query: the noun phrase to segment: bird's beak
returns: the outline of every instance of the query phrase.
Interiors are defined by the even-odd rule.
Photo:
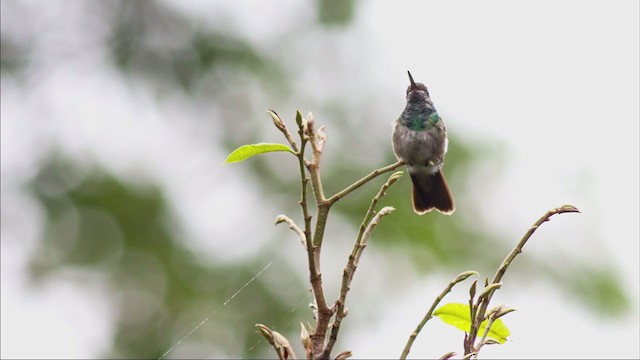
[[[417,90],[417,86],[412,77],[411,73],[408,70],[408,75],[410,80],[411,86],[411,90]]]

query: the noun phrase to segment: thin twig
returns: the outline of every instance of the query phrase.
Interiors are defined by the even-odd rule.
[[[281,131],[291,146],[295,153],[299,153],[297,145],[286,125],[275,111],[267,108],[267,114],[271,117],[273,122],[277,129]]]
[[[312,239],[311,222],[311,216],[309,213],[307,199],[307,185],[309,181],[307,174],[306,166],[307,162],[304,156],[306,145],[310,138],[305,132],[308,127],[303,120],[299,110],[296,114],[296,122],[301,144],[299,150],[294,139],[286,126],[274,111],[270,110],[268,112],[277,128],[283,133],[296,153],[298,160],[301,183],[301,199],[299,202],[303,215],[305,225],[304,228],[304,239],[307,250],[310,280],[318,308],[322,309],[327,307],[323,289],[319,266],[319,259],[316,255],[316,248]],[[314,159],[316,155],[314,146]],[[316,139],[311,139],[313,143]]]
[[[400,161],[375,170],[370,173],[341,191],[330,197],[327,201],[332,204],[336,202],[358,188],[380,175],[387,172],[392,171],[405,164]]]
[[[303,246],[306,246],[306,239],[305,234],[301,228],[290,218],[285,215],[281,214],[276,217],[276,225],[281,223],[284,222],[288,224],[289,228],[295,232],[298,236]]]
[[[400,357],[401,360],[406,359],[415,340],[422,329],[426,324],[433,316],[433,312],[434,312],[437,306],[443,299],[452,289],[456,284],[463,281],[472,275],[478,275],[478,273],[474,271],[467,271],[460,274],[450,282],[447,286],[434,301],[429,309],[421,321],[416,328],[412,333],[409,338],[404,348]]]
[[[324,351],[328,356],[331,352],[334,345],[337,339],[342,319],[346,316],[346,312],[345,307],[347,294],[357,266],[357,262],[366,244],[362,240],[368,224],[371,224],[371,220],[375,215],[375,208],[380,199],[386,194],[387,189],[401,177],[403,172],[399,171],[391,175],[372,200],[370,205],[360,226],[360,230],[354,244],[343,273],[342,282],[339,296],[335,303],[336,312],[335,319],[333,323],[329,339]]]
[[[485,330],[480,341],[475,350],[476,355],[475,356],[477,359],[477,355],[481,349],[484,345],[487,337],[493,324],[495,320],[495,318],[492,314],[489,318],[486,325]]]
[[[300,147],[299,149],[289,130],[279,116],[272,110],[267,110],[275,125],[283,134],[296,154],[299,166],[301,195],[299,203],[303,214],[304,222],[304,230],[300,229],[290,218],[282,215],[278,217],[276,223],[287,222],[290,228],[296,232],[306,246],[308,259],[309,277],[315,300],[317,312],[317,325],[313,333],[309,335],[312,345],[310,349],[312,353],[319,353],[322,349],[325,334],[327,325],[332,314],[326,303],[319,264],[319,250],[312,235],[311,224],[311,216],[309,212],[307,200],[307,185],[311,179],[317,206],[325,202],[319,171],[319,164],[322,147],[318,146],[318,140],[313,128],[313,118],[310,112],[305,122],[298,110],[296,114],[296,123],[298,127],[298,133],[300,140]],[[318,208],[317,226],[323,229],[326,222],[326,215],[329,211]],[[311,140],[313,151],[313,161],[309,163],[304,156],[306,145]]]
[[[356,241],[354,245],[360,242],[361,240],[367,225],[375,214],[375,207],[381,198],[385,195],[388,188],[396,182],[403,175],[403,171],[398,171],[389,176],[388,180],[382,186],[378,192],[372,200],[363,220],[359,228],[359,232],[356,238]]]
[[[516,256],[522,252],[523,247],[539,226],[548,221],[553,215],[565,213],[577,213],[581,212],[575,206],[569,205],[565,205],[558,208],[552,209],[548,211],[533,224],[527,231],[515,247],[504,260],[493,277],[492,284],[499,283]],[[478,309],[474,320],[473,318],[467,342],[465,344],[465,354],[467,355],[472,352],[477,352],[474,345],[477,337],[479,328],[484,318],[488,306],[495,291],[493,288],[486,296],[478,298],[477,303]]]
[[[470,299],[469,297],[470,319],[472,323],[475,319],[475,315],[478,309],[477,310],[477,305],[475,305],[474,301],[476,293],[478,279],[475,279],[470,287],[469,291]],[[467,353],[468,343],[468,336],[466,333],[465,336],[463,344],[465,351],[465,353]]]
[[[361,240],[357,247],[357,252],[349,257],[349,261],[352,265],[352,268],[348,270],[345,269],[349,278],[348,283],[350,283],[358,264],[363,251],[373,230],[378,224],[383,217],[395,210],[392,206],[388,206],[381,209],[368,224]],[[336,318],[334,321],[332,328],[332,333],[329,340],[320,357],[322,359],[329,358],[332,349],[337,339],[337,334],[340,328],[341,320],[348,314],[344,306],[343,299],[341,303],[340,299],[337,302],[339,309],[336,313]],[[345,296],[349,289],[347,285],[345,292]]]
[[[308,139],[304,133],[304,126],[302,121],[301,114],[297,111],[296,120],[298,124],[298,132],[301,142],[300,151],[297,152],[298,158],[299,168],[301,183],[301,199],[299,202],[303,214],[304,222],[304,232],[308,248],[312,239],[311,224],[311,216],[309,213],[307,199],[307,187],[309,180],[306,170],[304,153]]]
[[[521,253],[524,246],[528,240],[538,228],[542,224],[550,220],[553,215],[565,213],[579,213],[580,211],[575,207],[571,205],[564,205],[564,206],[557,208],[548,211],[531,226],[516,246],[505,259],[495,274],[492,282],[496,283],[500,282],[503,276],[516,256]]]
[[[311,217],[309,214],[307,202],[307,185],[309,180],[305,168],[305,160],[304,153],[308,139],[304,133],[304,126],[301,115],[299,111],[296,114],[296,121],[298,128],[298,134],[300,138],[300,147],[299,149],[296,142],[286,125],[274,110],[268,109],[267,112],[272,119],[274,124],[283,134],[293,149],[298,160],[301,183],[301,200],[299,201],[302,211],[305,225],[304,230],[304,242],[307,239],[311,239]]]
[[[477,354],[484,345],[500,343],[499,341],[492,339],[487,339],[490,332],[492,326],[495,321],[505,315],[516,310],[508,307],[501,305],[489,311],[488,321],[484,332],[482,337],[477,346],[475,350],[476,355],[475,358],[477,358]]]

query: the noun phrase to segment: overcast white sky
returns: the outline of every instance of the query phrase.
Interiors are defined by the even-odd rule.
[[[571,202],[584,212],[580,215],[563,215],[545,225],[543,239],[564,251],[579,251],[581,256],[598,261],[602,257],[612,258],[622,271],[633,298],[633,312],[627,320],[611,321],[593,316],[583,309],[565,305],[568,300],[539,282],[524,292],[502,292],[500,300],[521,310],[508,318],[513,340],[505,345],[483,348],[484,358],[638,358],[640,333],[638,320],[639,250],[639,6],[637,1],[493,1],[477,2],[363,1],[353,28],[345,35],[341,45],[377,55],[363,60],[366,74],[357,74],[355,65],[345,65],[355,76],[386,93],[405,90],[407,68],[417,80],[428,83],[432,97],[451,131],[463,136],[495,139],[506,147],[508,166],[489,193],[480,188],[477,196],[491,196],[493,200],[483,206],[484,221],[507,238],[518,239],[529,225],[549,208]],[[41,36],[35,70],[37,80],[28,90],[3,77],[1,85],[2,235],[2,358],[39,357],[92,358],[109,345],[109,308],[100,295],[101,289],[82,291],[68,284],[51,284],[43,289],[28,288],[22,271],[42,220],[35,205],[20,192],[20,182],[33,175],[34,165],[47,149],[37,145],[44,140],[57,143],[69,152],[96,159],[121,175],[139,171],[164,183],[190,233],[208,238],[228,232],[232,222],[214,224],[197,214],[211,214],[216,204],[239,194],[241,186],[233,176],[214,168],[225,156],[190,159],[191,182],[187,186],[171,172],[172,164],[183,162],[187,154],[216,152],[215,146],[188,123],[168,126],[162,119],[173,116],[191,116],[183,98],[171,98],[160,104],[143,88],[124,84],[91,41],[74,46],[90,46],[83,57],[70,59],[92,70],[87,73],[55,66],[55,59],[46,59],[56,37],[73,32],[82,24],[82,11],[66,5],[74,2],[42,2],[32,7],[29,24],[52,22],[61,11],[67,15],[66,25]],[[358,357],[397,357],[425,304],[449,279],[420,284],[386,300],[383,320],[366,324],[367,331],[352,331],[344,341]],[[277,36],[281,23],[268,18],[282,13],[254,11],[258,2],[240,1],[226,8],[222,2],[183,1],[180,10],[205,19],[216,11],[227,11],[229,21],[252,37]],[[461,348],[462,334],[434,319],[417,340],[412,354],[433,357]],[[2,1],[2,32],[12,30],[6,10]],[[93,110],[102,107],[108,97],[110,112],[97,115]],[[246,201],[258,204],[260,195],[248,192]],[[225,181],[224,192],[207,185]],[[240,208],[227,214],[229,220],[241,216]],[[140,120],[133,126],[122,119],[134,116]],[[527,250],[542,255],[543,247],[530,246]],[[211,253],[229,244],[217,243]],[[250,256],[243,247],[236,256]],[[165,145],[167,138],[174,142],[169,150]]]

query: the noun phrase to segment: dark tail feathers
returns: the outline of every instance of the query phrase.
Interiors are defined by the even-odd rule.
[[[421,215],[430,211],[436,209],[442,213],[448,215],[452,214],[455,210],[453,199],[450,191],[443,174],[441,170],[434,174],[420,173],[410,174],[413,183],[412,198],[413,208],[416,213]]]

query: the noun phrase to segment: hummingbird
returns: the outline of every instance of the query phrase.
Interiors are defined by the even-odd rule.
[[[448,215],[452,214],[455,208],[452,196],[443,174],[444,160],[448,145],[446,126],[437,112],[431,99],[427,88],[424,84],[415,82],[410,72],[408,71],[410,83],[406,91],[406,107],[394,124],[392,138],[393,149],[397,159],[405,163],[412,181],[412,203],[414,211],[420,215],[424,214],[434,209]]]

